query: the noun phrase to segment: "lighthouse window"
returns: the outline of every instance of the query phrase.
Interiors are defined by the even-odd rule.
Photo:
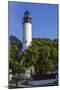
[[[24,42],[27,43],[27,41]]]

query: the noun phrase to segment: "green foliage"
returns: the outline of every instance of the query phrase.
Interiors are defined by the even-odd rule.
[[[14,36],[10,36],[9,39],[9,68],[11,68],[14,74],[15,73],[19,73],[24,71],[24,69],[22,65],[20,63],[20,57],[22,45],[20,40],[19,40]]]
[[[57,51],[58,53],[57,46],[58,48],[57,44],[58,45],[57,39],[55,40],[48,39],[44,38],[43,39],[37,38],[38,39],[33,39],[32,42],[32,46],[28,48],[28,49],[24,51],[22,55],[24,57],[22,57],[24,60],[25,65],[29,67],[33,65],[35,70],[35,71],[36,74],[41,73],[39,74],[48,73],[54,71],[55,71],[55,67],[58,66],[58,55]]]
[[[17,73],[24,72],[26,67],[27,68],[33,66],[34,66],[35,73],[37,74],[41,73],[40,74],[48,73],[54,71],[58,69],[58,40],[56,39],[53,40],[45,38],[41,39],[42,38],[36,38],[32,40],[32,46],[30,47],[22,53],[22,45],[21,41],[16,38],[17,37],[11,36],[10,35],[9,42],[9,68],[11,68],[13,72],[13,73]],[[23,64],[21,64],[21,61],[23,61]]]

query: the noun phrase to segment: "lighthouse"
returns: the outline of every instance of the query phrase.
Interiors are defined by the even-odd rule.
[[[25,12],[23,18],[22,24],[23,30],[23,34],[22,37],[23,35],[22,44],[22,52],[27,49],[31,46],[32,38],[32,20],[30,12],[28,10],[26,11]]]

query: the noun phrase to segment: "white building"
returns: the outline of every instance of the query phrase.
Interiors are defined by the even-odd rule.
[[[30,45],[31,47],[32,39],[32,20],[31,15],[28,11],[28,9],[24,14],[22,25],[23,27],[23,34],[22,47],[22,52],[25,52],[23,51],[29,48]],[[25,74],[24,74],[26,78],[30,78],[31,69],[29,68],[30,69],[26,69],[26,70]],[[23,61],[22,60],[22,62],[23,62]]]
[[[30,46],[31,46],[32,38],[32,26],[31,15],[27,10],[24,14],[22,25],[23,25],[23,34],[22,47],[22,52]]]

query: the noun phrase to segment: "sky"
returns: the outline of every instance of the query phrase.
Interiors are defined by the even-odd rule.
[[[11,1],[9,2],[8,3],[8,23],[9,37],[11,35],[15,36],[22,41],[23,34],[22,36],[23,29],[22,22],[24,13],[27,9],[30,13],[32,18],[32,37],[35,38],[47,38],[54,39],[58,37],[57,33],[58,35],[58,5],[56,4],[45,4],[37,3],[39,4],[35,3],[31,3],[21,2],[15,2]]]

